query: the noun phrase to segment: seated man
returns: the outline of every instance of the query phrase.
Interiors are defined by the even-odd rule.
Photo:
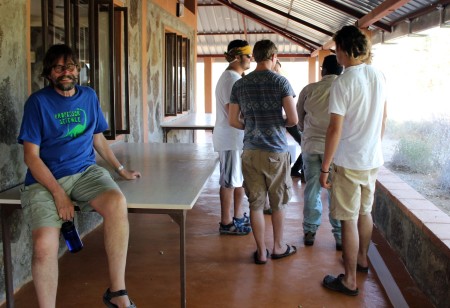
[[[40,307],[55,307],[58,279],[58,254],[60,229],[63,222],[74,219],[74,207],[72,200],[84,211],[96,210],[104,219],[105,244],[110,276],[110,285],[102,298],[107,307],[136,307],[129,298],[125,289],[125,271],[129,231],[126,199],[110,175],[108,171],[96,164],[94,148],[101,157],[125,179],[135,179],[140,176],[139,172],[125,169],[116,158],[102,133],[107,127],[98,99],[93,89],[77,85],[79,67],[76,55],[71,48],[65,45],[54,45],[47,52],[44,59],[42,76],[48,79],[50,85],[31,95],[25,105],[23,119],[18,140],[23,145],[25,162],[28,167],[24,186],[21,197],[25,216],[31,224],[33,244],[32,274]]]

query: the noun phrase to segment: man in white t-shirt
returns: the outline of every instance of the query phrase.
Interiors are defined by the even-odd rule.
[[[373,225],[371,213],[375,189],[375,185],[378,169],[384,163],[382,153],[381,142],[384,131],[386,118],[386,102],[387,98],[385,78],[382,73],[363,62],[370,51],[370,46],[365,35],[356,26],[345,26],[334,35],[336,46],[336,54],[338,62],[345,67],[345,72],[334,81],[331,88],[329,105],[330,121],[327,131],[324,157],[321,168],[320,182],[323,187],[332,189],[332,198],[330,210],[332,217],[341,221],[344,266],[345,274],[341,274],[336,277],[327,274],[323,281],[323,285],[332,290],[351,296],[357,295],[356,272],[368,273],[368,259],[367,254],[372,233]],[[331,166],[333,170],[333,176],[331,184],[328,178]]]
[[[252,49],[246,41],[242,40],[234,40],[229,43],[225,57],[229,64],[227,68],[222,74],[217,83],[215,92],[216,98],[216,121],[213,133],[213,140],[214,150],[219,153],[220,167],[220,183],[221,219],[219,230],[220,234],[241,235],[245,235],[251,232],[250,221],[248,216],[243,212],[242,207],[243,199],[244,195],[241,156],[243,145],[244,132],[229,125],[228,114],[231,90],[235,82],[243,76],[245,70],[249,69],[252,56]],[[233,206],[234,212],[234,216],[231,212]]]

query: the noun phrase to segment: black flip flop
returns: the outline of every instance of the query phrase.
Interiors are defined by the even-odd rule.
[[[369,267],[364,267],[358,264],[357,265],[357,271],[363,273],[368,273],[369,269]]]
[[[125,290],[121,290],[113,292],[111,292],[109,288],[108,288],[103,296],[103,301],[105,305],[109,308],[114,308],[118,307],[118,306],[112,303],[111,300],[112,298],[122,296],[128,295],[127,291]],[[136,308],[136,305],[130,300],[130,305],[126,308]]]
[[[255,251],[253,255],[254,260],[255,264],[262,265],[262,264],[266,264],[267,263],[267,259],[266,261],[263,261],[258,258],[258,251]],[[269,252],[266,248],[266,257],[269,258]]]
[[[287,249],[284,253],[280,254],[272,254],[271,257],[273,259],[280,259],[286,257],[287,257],[296,253],[297,251],[296,246],[293,246],[287,245]]]
[[[345,275],[344,274],[340,274],[337,278],[331,275],[327,275],[323,280],[323,286],[331,290],[335,291],[351,296],[355,296],[359,294],[359,289],[353,290],[349,289],[345,286],[343,285],[342,280],[343,279]]]

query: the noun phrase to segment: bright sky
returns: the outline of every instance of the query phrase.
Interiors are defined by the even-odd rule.
[[[435,28],[413,36],[398,39],[391,44],[379,44],[374,46],[373,50],[374,54],[373,65],[381,70],[386,76],[389,91],[388,110],[388,115],[390,119],[401,121],[409,120],[418,121],[445,117],[450,119],[450,101],[448,97],[448,91],[450,83],[450,28]]]

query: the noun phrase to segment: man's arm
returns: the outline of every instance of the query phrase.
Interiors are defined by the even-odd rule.
[[[387,116],[387,102],[385,102],[384,107],[382,123],[381,138],[382,140],[385,132],[385,131]]]
[[[118,168],[122,166],[109,146],[102,132],[94,135],[94,147],[97,152],[110,166],[114,168],[119,175],[126,179],[131,180],[141,176],[140,172],[132,170],[128,170],[123,168]]]
[[[305,87],[301,92],[298,99],[296,107],[297,111],[298,119],[298,123],[297,125],[300,131],[303,132],[304,130],[304,121],[305,115],[306,113],[304,109],[304,105],[306,100],[306,94]]]
[[[325,145],[325,149],[324,156],[321,168],[320,182],[321,186],[328,189],[331,188],[331,183],[328,182],[329,170],[334,156],[340,141],[342,130],[344,117],[340,115],[332,113],[330,116],[330,122],[327,131]]]
[[[241,112],[239,104],[231,103],[230,102],[228,111],[229,121],[230,126],[231,126],[238,129],[244,130],[244,124],[240,119],[240,114]]]
[[[64,190],[57,181],[52,173],[39,156],[40,150],[40,146],[29,142],[25,141],[23,142],[24,156],[24,160],[35,180],[46,188],[52,195],[60,218],[64,220],[71,220],[74,216],[74,206],[71,200]]]
[[[297,115],[295,102],[293,96],[285,96],[282,101],[282,105],[286,115],[286,122],[285,127],[290,127],[296,125],[298,122],[298,115]]]

